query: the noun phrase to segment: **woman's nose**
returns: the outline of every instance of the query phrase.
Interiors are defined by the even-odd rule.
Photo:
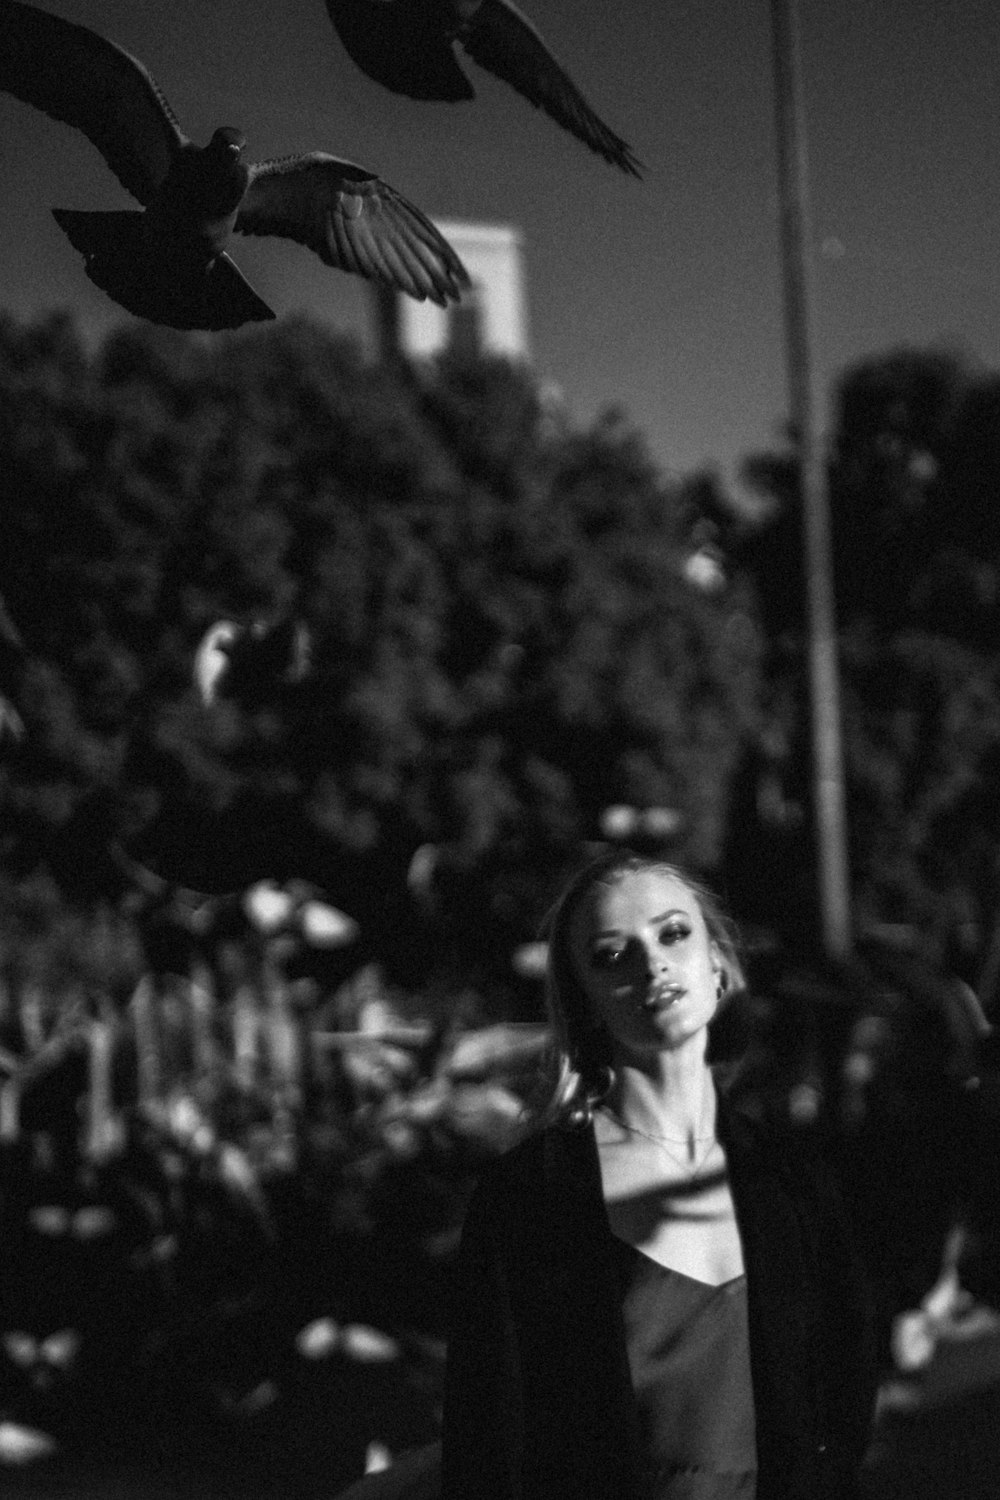
[[[650,945],[643,944],[641,947],[642,961],[645,973],[651,978],[662,976],[668,972],[669,967],[663,955]]]

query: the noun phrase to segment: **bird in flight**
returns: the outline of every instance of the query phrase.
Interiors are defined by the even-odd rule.
[[[431,221],[414,205],[368,169],[319,151],[256,162],[246,161],[244,134],[231,126],[219,127],[203,149],[186,136],[163,93],[141,61],[92,30],[18,0],[0,0],[0,89],[85,133],[142,210],[88,212],[53,209],[54,216],[84,260],[87,275],[116,302],[143,318],[178,328],[219,330],[276,316],[238,269],[226,249],[232,233],[286,237],[311,249],[328,265],[378,281],[443,306],[459,298],[470,279],[460,259]]]
[[[393,91],[417,99],[452,102],[474,98],[474,90],[455,53],[455,42],[478,64],[505,82],[610,163],[635,176],[641,176],[640,165],[629,146],[599,118],[528,19],[508,0],[326,0],[327,10],[341,42],[356,64],[372,79]]]

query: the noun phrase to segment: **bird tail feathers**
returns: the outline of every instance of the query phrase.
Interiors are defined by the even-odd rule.
[[[84,261],[87,276],[117,303],[136,315],[156,323],[182,329],[218,330],[238,327],[247,322],[273,319],[276,315],[255,292],[228,255],[223,252],[207,263],[187,264],[167,247],[152,246],[145,232],[144,213],[137,211],[81,211],[52,209],[54,217]]]

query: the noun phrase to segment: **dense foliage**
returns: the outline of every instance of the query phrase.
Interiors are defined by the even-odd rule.
[[[542,402],[530,376],[503,363],[449,363],[425,375],[374,369],[330,335],[304,323],[210,342],[132,327],[87,353],[66,321],[0,327],[0,442],[6,479],[0,541],[0,592],[25,644],[15,691],[25,737],[3,760],[3,865],[21,876],[44,870],[73,901],[114,901],[121,878],[108,852],[122,848],[167,878],[204,891],[236,890],[258,876],[312,878],[361,923],[362,937],[425,980],[432,956],[416,953],[433,909],[435,953],[502,988],[512,945],[531,938],[553,878],[599,830],[608,803],[678,810],[677,850],[703,869],[719,860],[730,776],[755,715],[757,631],[740,589],[702,586],[688,574],[699,516],[686,491],[662,484],[637,435],[613,418],[577,433]],[[223,618],[259,640],[218,700],[207,704],[193,683],[194,654],[207,629]],[[418,849],[428,876],[406,887],[406,873]],[[425,898],[418,924],[409,910],[415,883]]]
[[[330,334],[305,323],[212,340],[129,327],[89,350],[66,319],[29,326],[0,322],[0,933],[0,1225],[11,1248],[1,1288],[0,1408],[53,1464],[105,1452],[119,1464],[152,1454],[176,1476],[193,1442],[218,1481],[313,1495],[360,1471],[370,1440],[398,1447],[433,1435],[439,1398],[444,1274],[474,1163],[519,1128],[518,1093],[534,1087],[538,1034],[489,1030],[491,1017],[540,1018],[538,978],[515,967],[559,876],[604,829],[608,807],[643,816],[699,867],[718,863],[730,778],[755,717],[758,636],[747,592],[698,567],[704,518],[691,492],[660,480],[639,437],[615,417],[576,432],[525,372],[502,363],[452,361],[425,371],[375,369]]]
[[[799,506],[791,455],[765,455],[747,465],[762,504],[737,509],[710,476],[664,482],[639,436],[617,415],[578,431],[522,368],[450,358],[431,368],[378,368],[316,325],[288,323],[213,340],[130,326],[91,350],[65,318],[34,325],[0,319],[0,1217],[7,1243],[0,1356],[0,1438],[12,1411],[80,1452],[99,1430],[117,1458],[156,1438],[176,1466],[194,1435],[262,1494],[268,1466],[296,1447],[303,1496],[358,1471],[371,1436],[401,1445],[434,1434],[440,1374],[443,1282],[472,1166],[515,1135],[540,1046],[537,956],[529,946],[557,880],[596,840],[628,836],[708,873],[757,937],[753,993],[715,1031],[720,1052],[749,1049],[743,1086],[806,1125],[829,1123],[852,1141],[884,1244],[881,1304],[886,1320],[928,1285],[966,1180],[973,1118],[964,1089],[982,1041],[969,985],[990,1005],[1000,976],[1000,717],[994,641],[1000,605],[993,497],[1000,489],[996,380],[941,354],[902,353],[858,366],[841,381],[830,464],[858,961],[836,972],[816,963]],[[67,1291],[47,1306],[32,1275],[42,1261],[62,1269],[38,1284]]]
[[[996,549],[1000,460],[996,422],[1000,384],[995,376],[938,351],[902,351],[861,363],[843,376],[836,395],[829,476],[836,601],[840,634],[852,889],[859,933],[889,925],[908,932],[931,964],[962,974],[990,1006],[994,998],[1000,957],[998,858],[1000,837],[1000,686],[995,645],[1000,630],[1000,563]],[[795,871],[808,887],[815,856],[808,839],[809,767],[804,694],[803,613],[800,512],[792,457],[772,454],[751,460],[747,473],[769,506],[763,520],[728,531],[731,553],[755,580],[768,644],[764,670],[765,726],[753,786],[764,815],[765,892],[795,890]],[[809,908],[798,914],[801,929],[816,925]],[[772,905],[764,917],[782,922]]]

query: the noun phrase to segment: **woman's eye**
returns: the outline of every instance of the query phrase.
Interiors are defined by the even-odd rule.
[[[607,968],[614,967],[622,958],[624,950],[616,947],[612,948],[598,948],[592,952],[591,959],[592,966],[596,968]]]
[[[682,940],[689,935],[690,929],[683,925],[671,925],[661,930],[660,939],[661,943],[667,944],[671,944]]]

